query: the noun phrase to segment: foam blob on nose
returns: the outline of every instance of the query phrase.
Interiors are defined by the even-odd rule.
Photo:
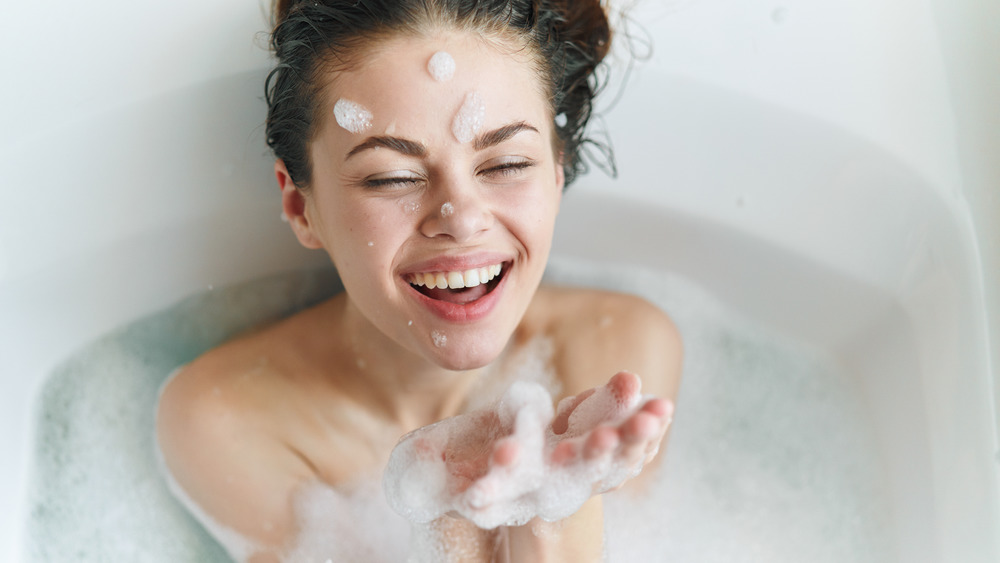
[[[441,207],[440,212],[442,217],[447,217],[453,214],[455,210],[453,204],[449,202],[445,202]]]
[[[485,104],[481,96],[478,92],[474,91],[467,94],[461,106],[454,119],[452,126],[452,131],[456,139],[461,143],[466,143],[471,142],[482,128],[485,120]]]
[[[456,67],[455,59],[448,53],[444,51],[440,51],[433,54],[428,63],[428,71],[434,79],[439,82],[444,82],[449,80],[453,77]]]
[[[373,116],[372,113],[356,102],[342,98],[337,100],[334,106],[334,115],[339,126],[352,133],[361,133],[369,129],[372,125]]]

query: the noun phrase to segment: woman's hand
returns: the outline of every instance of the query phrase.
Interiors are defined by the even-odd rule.
[[[597,494],[620,487],[629,478],[638,475],[644,466],[653,460],[672,419],[673,405],[669,400],[640,396],[641,381],[636,375],[628,372],[619,372],[605,385],[562,400],[551,424],[548,441],[551,452],[549,458],[551,466],[588,475],[593,488],[592,493]]]
[[[553,417],[551,397],[540,385],[518,381],[491,407],[452,417],[414,431],[403,437],[392,453],[384,477],[384,487],[390,507],[413,522],[426,523],[446,514],[459,515],[474,522],[478,527],[488,529],[503,525],[520,525],[536,515],[529,498],[541,485],[546,472],[546,432]]]
[[[604,385],[562,400],[554,414],[549,394],[540,385],[517,381],[493,407],[454,417],[414,431],[403,438],[392,453],[385,477],[386,494],[393,509],[415,522],[428,522],[446,514],[456,514],[473,521],[479,528],[522,525],[536,516],[548,521],[564,519],[578,510],[589,497],[618,487],[638,473],[655,455],[668,426],[673,408],[668,400],[641,397],[639,377],[622,371]]]

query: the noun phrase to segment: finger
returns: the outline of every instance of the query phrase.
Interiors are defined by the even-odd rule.
[[[664,419],[645,411],[640,411],[635,414],[624,422],[621,426],[621,437],[623,442],[628,445],[643,444],[658,437],[662,433],[665,428]]]
[[[559,403],[556,416],[553,420],[551,425],[553,433],[557,435],[565,433],[568,429],[568,424],[569,418],[572,413],[581,403],[595,392],[595,389],[588,389],[574,396],[565,398]]]
[[[516,441],[508,439],[497,441],[492,456],[492,461],[495,466],[507,467],[514,465],[520,456],[521,450],[520,446]]]
[[[674,406],[673,402],[667,399],[659,398],[651,398],[642,405],[640,411],[647,412],[655,416],[669,420],[673,418]]]
[[[632,398],[639,394],[641,387],[641,380],[636,374],[625,371],[621,371],[614,375],[606,385],[613,393],[619,404],[626,404],[630,403]]]
[[[574,440],[568,440],[559,443],[553,450],[551,458],[551,462],[556,465],[565,465],[573,461],[579,457],[580,448],[578,442]]]
[[[583,449],[584,458],[588,460],[592,460],[605,454],[615,449],[620,442],[618,433],[615,429],[608,427],[600,427],[593,430],[586,440]]]

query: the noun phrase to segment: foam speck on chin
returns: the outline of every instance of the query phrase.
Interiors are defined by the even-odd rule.
[[[461,143],[466,143],[471,142],[482,128],[485,121],[485,104],[481,96],[478,92],[474,91],[467,94],[459,110],[454,119],[452,126],[452,131],[456,139]]]
[[[372,113],[356,102],[342,98],[337,100],[334,106],[334,112],[335,118],[339,126],[352,133],[362,133],[371,128],[373,117]]]
[[[447,335],[438,331],[432,331],[431,336],[433,342],[436,347],[441,348],[447,345]]]
[[[455,59],[447,52],[443,51],[438,51],[430,59],[428,63],[428,71],[434,79],[439,82],[444,82],[449,80],[453,77],[456,67]]]

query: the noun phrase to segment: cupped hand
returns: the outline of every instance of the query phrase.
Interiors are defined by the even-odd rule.
[[[640,394],[641,382],[637,375],[627,372],[619,372],[605,385],[562,400],[559,404],[548,435],[549,459],[553,468],[571,471],[579,477],[587,477],[592,485],[592,493],[596,494],[620,487],[629,478],[638,474],[657,454],[661,442],[672,420],[673,404],[664,398],[644,397]]]
[[[482,528],[522,524],[537,516],[553,522],[573,514],[591,496],[619,487],[652,460],[669,425],[673,409],[669,400],[641,397],[639,377],[622,371],[604,385],[562,400],[554,414],[550,395],[539,384],[516,382],[497,403],[488,408],[444,420],[405,435],[392,454],[383,480],[390,506],[413,522],[428,522],[445,514],[460,515]]]

